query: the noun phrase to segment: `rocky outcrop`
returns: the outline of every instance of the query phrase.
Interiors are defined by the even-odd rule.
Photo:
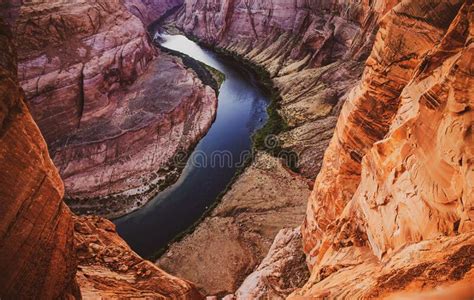
[[[31,111],[48,143],[51,155],[65,183],[66,197],[75,211],[82,213],[95,213],[110,217],[115,217],[137,209],[157,193],[167,180],[169,161],[178,150],[188,150],[204,135],[214,119],[217,101],[214,91],[202,83],[194,72],[184,67],[181,61],[158,51],[152,44],[141,20],[128,11],[127,6],[147,24],[180,1],[78,1],[68,2],[52,0],[26,3],[22,6],[16,29],[19,51],[19,76]],[[147,3],[151,6],[145,11]]]
[[[383,297],[399,291],[414,291],[429,290],[441,285],[449,286],[460,280],[458,288],[472,284],[473,214],[472,178],[473,174],[472,104],[473,62],[474,53],[472,44],[473,18],[472,1],[405,1],[395,7],[383,20],[361,82],[351,93],[338,121],[336,132],[326,153],[322,169],[309,202],[307,216],[303,229],[303,241],[313,273],[306,286],[293,296],[318,297],[342,297],[346,295],[361,297]],[[473,296],[472,289],[467,296]]]
[[[168,12],[182,5],[184,0],[125,0],[124,3],[128,10],[137,17],[141,19],[143,23],[147,26],[158,20],[162,17]]]
[[[62,200],[64,193],[64,185],[48,153],[47,146],[25,103],[24,94],[18,83],[17,77],[16,56],[12,33],[0,17],[0,204],[0,299],[69,299],[124,298],[147,297],[157,299],[201,299],[202,297],[194,286],[190,283],[165,273],[150,262],[144,260],[134,253],[116,233],[114,225],[109,221],[97,217],[81,218],[73,216]]]
[[[143,205],[168,183],[170,176],[177,172],[171,159],[179,150],[186,150],[197,143],[211,125],[217,109],[217,101],[214,90],[208,86],[204,86],[194,72],[183,67],[179,59],[163,55],[152,63],[143,75],[119,97],[120,101],[109,118],[97,120],[93,125],[79,129],[67,145],[56,152],[54,159],[65,181],[68,197],[72,198],[68,202],[75,211],[84,214],[96,213],[104,216],[113,217],[135,210]]]
[[[285,146],[300,153],[300,172],[310,178],[318,173],[323,151],[331,140],[311,197],[302,231],[304,245],[312,275],[307,284],[291,296],[295,299],[351,297],[366,298],[394,296],[402,297],[401,291],[409,293],[437,289],[432,295],[473,297],[469,285],[472,281],[472,178],[473,174],[472,103],[472,1],[409,0],[401,1],[212,1],[188,0],[176,17],[178,26],[185,32],[228,53],[238,55],[266,69],[281,96],[279,112],[290,126],[290,130],[279,135]],[[256,295],[269,288],[255,284],[251,290]],[[342,106],[335,133],[331,138],[337,116]]]
[[[178,242],[172,244],[168,251],[157,261],[158,266],[171,273],[194,282],[207,295],[215,295],[222,296],[235,292],[242,283],[246,276],[253,272],[265,256],[272,245],[273,240],[282,228],[295,227],[300,224],[304,216],[304,205],[310,192],[308,182],[302,177],[287,171],[279,160],[266,154],[259,154],[252,165],[239,177],[222,199],[219,205],[197,227],[195,231]],[[300,276],[306,268],[304,260],[287,259],[293,262],[293,267],[285,270],[297,270],[295,277]],[[302,283],[296,279],[287,285],[287,288],[295,287],[296,282]],[[292,292],[288,289],[287,294]],[[209,249],[219,249],[214,251]]]
[[[152,263],[144,260],[131,250],[127,244],[118,235],[115,231],[115,226],[110,221],[97,217],[74,217],[75,245],[77,253],[78,265],[77,280],[80,286],[82,296],[87,299],[134,298],[163,299],[202,299],[203,297],[191,283],[167,274]]]
[[[407,294],[413,299],[472,299],[473,295],[472,286],[474,275],[472,268],[474,249],[474,237],[473,232],[452,237],[440,237],[407,246],[381,262],[373,254],[368,248],[349,247],[327,258],[319,267],[313,270],[312,275],[307,284],[299,291],[291,295],[288,299],[329,298],[388,299],[407,299]]]
[[[118,100],[112,94],[136,80],[139,75],[143,74],[156,54],[156,50],[151,45],[140,20],[128,12],[121,1],[82,1],[66,2],[60,1],[45,1],[22,4],[20,15],[16,23],[19,59],[19,77],[32,113],[43,133],[53,154],[72,137],[77,129],[89,126],[99,119],[109,118]]]
[[[62,201],[64,186],[55,167],[48,154],[46,143],[32,118],[24,101],[24,95],[17,82],[16,55],[13,44],[13,35],[0,17],[0,171],[0,233],[0,299],[50,299],[79,296],[75,279],[76,266],[73,248],[73,227],[72,216],[68,208]]]
[[[309,273],[305,264],[305,255],[301,247],[302,240],[300,228],[294,229],[282,229],[277,235],[267,255],[253,273],[248,276],[233,296],[237,299],[286,299],[287,296],[302,285],[308,279]]]
[[[370,51],[378,24],[378,19],[398,1],[288,1],[284,0],[272,1],[215,1],[187,0],[177,16],[177,24],[184,32],[197,38],[228,53],[237,55],[265,69],[269,74],[275,87],[281,95],[279,112],[289,126],[289,131],[280,135],[283,147],[297,152],[299,156],[299,169],[304,176],[314,179],[319,171],[324,151],[332,136],[341,104],[344,100],[346,92],[357,83],[362,73],[364,62]]]

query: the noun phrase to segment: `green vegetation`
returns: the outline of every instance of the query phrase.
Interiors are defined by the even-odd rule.
[[[208,65],[203,63],[203,64],[208,70],[211,74],[214,79],[217,83],[219,88],[220,88],[222,84],[225,80],[225,74],[224,74],[218,70]]]
[[[227,186],[218,196],[215,201],[203,214],[195,223],[172,239],[168,245],[155,252],[152,256],[148,257],[149,260],[154,261],[158,259],[168,250],[170,245],[180,241],[188,235],[194,232],[196,228],[220,203],[225,195],[237,180],[251,164],[255,155],[256,151],[264,151],[275,157],[280,157],[281,153],[285,151],[279,141],[277,140],[275,145],[269,147],[267,139],[270,136],[275,136],[290,129],[290,127],[282,117],[279,112],[281,100],[279,92],[274,85],[270,75],[266,69],[254,63],[238,54],[200,41],[197,37],[186,34],[178,30],[179,34],[186,35],[189,39],[206,48],[211,49],[217,53],[235,63],[237,67],[244,65],[246,70],[251,70],[258,80],[257,82],[266,93],[270,100],[270,104],[267,107],[267,112],[268,118],[264,126],[255,132],[252,137],[253,145],[252,154],[236,172]],[[206,67],[208,72],[212,74],[213,79],[219,87],[225,79],[225,75],[213,68],[204,64],[200,63]],[[294,171],[298,171],[297,166],[297,162],[290,159],[286,162],[288,167]],[[180,57],[184,56],[188,56],[172,50],[172,54]]]
[[[289,130],[290,127],[280,114],[279,112],[281,100],[282,100],[278,90],[274,85],[269,72],[264,68],[254,63],[238,54],[221,48],[214,48],[214,50],[221,55],[243,65],[248,69],[252,70],[255,75],[258,79],[258,83],[270,99],[270,103],[267,107],[267,114],[268,118],[264,126],[253,134],[252,139],[254,149],[266,152],[273,156],[285,159],[288,157],[297,157],[297,154],[288,154],[292,151],[285,151],[280,141],[276,138],[279,134]],[[286,160],[286,164],[292,171],[298,172],[297,163],[294,159]],[[275,138],[269,146],[270,139],[272,137]],[[285,153],[290,155],[281,155]]]

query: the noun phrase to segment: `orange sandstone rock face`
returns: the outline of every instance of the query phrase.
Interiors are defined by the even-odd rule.
[[[445,297],[451,293],[463,293],[472,297],[472,257],[474,247],[473,208],[473,152],[474,142],[472,134],[473,114],[473,65],[474,52],[472,40],[474,30],[472,1],[405,1],[395,7],[383,20],[361,82],[351,93],[339,119],[335,136],[326,152],[322,170],[317,179],[309,204],[303,231],[304,244],[312,270],[312,277],[304,287],[293,295],[295,299],[302,296],[336,296],[383,297],[401,291],[423,291],[442,285]],[[464,293],[470,284],[471,289]]]
[[[202,299],[203,297],[191,283],[170,275],[161,270],[152,263],[143,259],[130,249],[128,245],[121,239],[115,231],[115,226],[110,221],[97,217],[75,217],[75,245],[77,250],[78,264],[77,280],[80,286],[82,296],[89,299],[106,298],[130,298],[169,299]]]
[[[78,296],[78,292],[75,277],[76,268],[73,247],[73,227],[72,216],[68,208],[62,201],[64,186],[55,167],[48,154],[47,146],[24,101],[23,92],[18,84],[16,74],[16,56],[10,31],[0,18],[0,194],[0,298],[11,299],[25,298],[51,299],[69,296]]]
[[[380,141],[387,134],[400,105],[400,95],[407,84],[413,77],[418,66],[427,55],[442,39],[456,13],[455,7],[459,8],[461,0],[452,5],[444,2],[434,6],[429,15],[425,15],[425,8],[431,1],[403,3],[395,7],[382,21],[372,53],[367,62],[361,83],[349,94],[348,100],[341,113],[334,136],[324,158],[324,167],[317,179],[309,205],[305,227],[303,231],[306,243],[305,247],[307,251],[314,251],[311,256],[317,256],[322,236],[331,223],[335,221],[354,194],[359,184],[361,176],[361,161],[375,142]]]
[[[471,299],[474,295],[472,288],[472,283],[474,279],[474,272],[472,268],[474,251],[474,235],[473,232],[452,237],[441,237],[410,245],[380,262],[367,247],[347,247],[326,256],[319,266],[313,270],[312,275],[308,282],[302,289],[290,295],[288,299],[322,299],[326,298],[375,299],[387,298],[394,299],[404,299],[402,294],[412,292],[409,299]],[[434,298],[427,298],[430,294]],[[439,298],[435,297],[437,293]]]

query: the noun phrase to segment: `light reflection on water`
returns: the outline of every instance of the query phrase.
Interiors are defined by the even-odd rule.
[[[199,167],[188,162],[178,181],[160,194],[141,209],[115,221],[119,233],[138,254],[148,257],[167,244],[177,235],[188,228],[197,221],[229,183],[237,170],[237,166],[214,166]],[[225,74],[226,78],[220,89],[216,120],[207,134],[199,143],[193,153],[203,153],[210,156],[217,151],[227,151],[234,157],[239,157],[245,152],[251,149],[251,135],[258,128],[263,125],[267,118],[265,110],[268,103],[268,98],[257,85],[252,75],[240,69],[233,63],[227,62],[211,51],[202,48],[192,41],[183,36],[162,35],[161,45],[165,47],[188,55],[215,68]]]

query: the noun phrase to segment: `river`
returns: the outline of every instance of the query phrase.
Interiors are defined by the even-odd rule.
[[[139,210],[114,221],[118,232],[138,254],[144,257],[150,257],[168,244],[179,234],[193,226],[216,200],[221,192],[225,190],[239,168],[243,153],[248,153],[251,148],[251,135],[264,124],[267,118],[266,109],[269,102],[268,97],[259,86],[255,77],[236,63],[229,61],[213,52],[200,46],[182,35],[163,35],[161,45],[165,47],[188,55],[224,73],[226,78],[219,90],[218,106],[216,119],[206,136],[198,143],[186,165],[178,181],[160,193],[152,200]]]

